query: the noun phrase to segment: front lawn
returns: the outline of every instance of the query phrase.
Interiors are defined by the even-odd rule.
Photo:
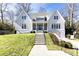
[[[0,56],[27,56],[32,48],[33,47],[34,39],[34,34],[30,33],[32,34],[18,34],[4,35],[0,35]]]
[[[62,48],[59,46],[54,44],[54,43],[48,33],[45,33],[46,41],[46,43],[48,50],[60,50]]]
[[[60,50],[65,52],[71,55],[76,56],[77,56],[77,50],[73,49],[71,49],[59,46],[53,43],[52,39],[51,38],[48,33],[45,33],[46,41],[46,43],[48,50]],[[79,52],[78,50],[78,54],[79,56]]]

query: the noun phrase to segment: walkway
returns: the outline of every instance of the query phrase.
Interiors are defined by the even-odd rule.
[[[35,38],[35,43],[33,44],[38,45],[45,45],[45,42],[44,33],[36,33]]]
[[[30,53],[29,56],[70,56],[72,55],[67,55],[69,54],[62,52],[64,51],[52,51],[48,50],[45,44],[45,40],[44,35],[43,33],[36,33],[35,40],[35,44]]]
[[[30,56],[72,56],[68,54],[63,52],[64,51],[51,51],[47,49],[46,45],[35,45],[32,49],[29,55]]]

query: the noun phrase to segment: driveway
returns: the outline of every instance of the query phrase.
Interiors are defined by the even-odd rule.
[[[61,39],[67,42],[70,42],[72,44],[73,48],[78,48],[79,50],[79,42],[71,40],[67,38],[65,38]]]

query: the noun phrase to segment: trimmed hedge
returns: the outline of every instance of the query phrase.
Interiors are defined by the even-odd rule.
[[[65,41],[60,41],[59,44],[60,46],[64,47],[65,45]]]
[[[59,44],[60,42],[60,46],[67,48],[72,49],[72,44],[70,42],[60,41]]]
[[[35,33],[35,31],[31,31],[31,33]]]
[[[65,43],[65,48],[69,48],[72,49],[72,44],[68,42]]]
[[[47,31],[43,31],[45,33],[49,33]]]

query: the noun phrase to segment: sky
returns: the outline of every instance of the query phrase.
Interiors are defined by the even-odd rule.
[[[54,10],[58,10],[62,9],[65,5],[62,3],[35,3],[37,4],[32,4],[32,7],[34,12],[39,10],[40,7],[44,8],[49,12]]]
[[[30,12],[38,12],[40,8],[40,7],[45,8],[47,12],[50,12],[58,10],[61,11],[60,13],[63,11],[61,10],[65,11],[65,8],[66,4],[64,3],[31,3],[31,5],[32,11]],[[17,7],[15,3],[13,3],[15,4],[11,3],[9,8],[10,10],[14,10],[15,14],[16,13],[15,9],[16,11],[15,6]],[[79,18],[79,17],[78,16],[78,18]]]
[[[41,7],[45,9],[49,12],[50,12],[54,10],[58,10],[62,9],[65,5],[62,3],[33,3],[31,4],[32,12],[36,12],[39,11],[40,7]],[[15,10],[14,7],[16,4],[11,4],[9,7],[10,10]]]

